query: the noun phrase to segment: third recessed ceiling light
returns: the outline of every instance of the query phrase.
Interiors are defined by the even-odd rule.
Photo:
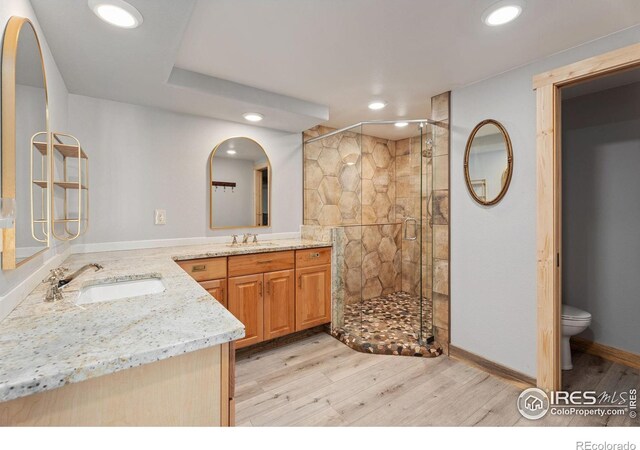
[[[485,11],[482,16],[482,20],[486,25],[495,26],[503,25],[516,19],[521,14],[524,7],[524,1],[518,0],[506,0],[494,4],[487,9]]]
[[[387,104],[386,102],[382,101],[374,101],[369,103],[368,108],[372,110],[379,110],[384,108]]]

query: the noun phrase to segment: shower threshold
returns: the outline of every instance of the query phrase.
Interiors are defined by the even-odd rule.
[[[420,340],[420,297],[403,292],[397,292],[344,306],[344,327],[332,329],[332,335],[351,348],[360,352],[376,354],[425,357],[435,357],[441,355],[443,350],[433,343],[433,336],[425,331]],[[431,330],[433,317],[430,301],[423,301],[422,321],[424,330]]]

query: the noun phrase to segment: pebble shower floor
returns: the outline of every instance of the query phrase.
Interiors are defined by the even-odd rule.
[[[333,330],[332,335],[351,348],[365,353],[425,357],[434,357],[441,354],[442,350],[431,344],[426,343],[432,335],[426,331],[424,340],[419,342],[420,318],[420,297],[403,292],[398,292],[359,302],[345,306],[344,315],[344,326]],[[424,330],[432,330],[433,313],[430,301],[423,301]]]

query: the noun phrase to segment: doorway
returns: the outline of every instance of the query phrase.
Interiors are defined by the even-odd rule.
[[[561,133],[561,92],[563,88],[630,69],[640,67],[640,44],[636,44],[550,71],[536,76],[533,81],[537,102],[537,309],[537,386],[550,392],[562,388],[561,358],[560,344],[561,338],[562,266],[562,156]]]

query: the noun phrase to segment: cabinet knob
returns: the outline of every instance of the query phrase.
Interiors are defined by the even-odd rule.
[[[192,272],[199,272],[206,271],[206,265],[204,264],[200,264],[202,265],[196,265],[192,266]]]

